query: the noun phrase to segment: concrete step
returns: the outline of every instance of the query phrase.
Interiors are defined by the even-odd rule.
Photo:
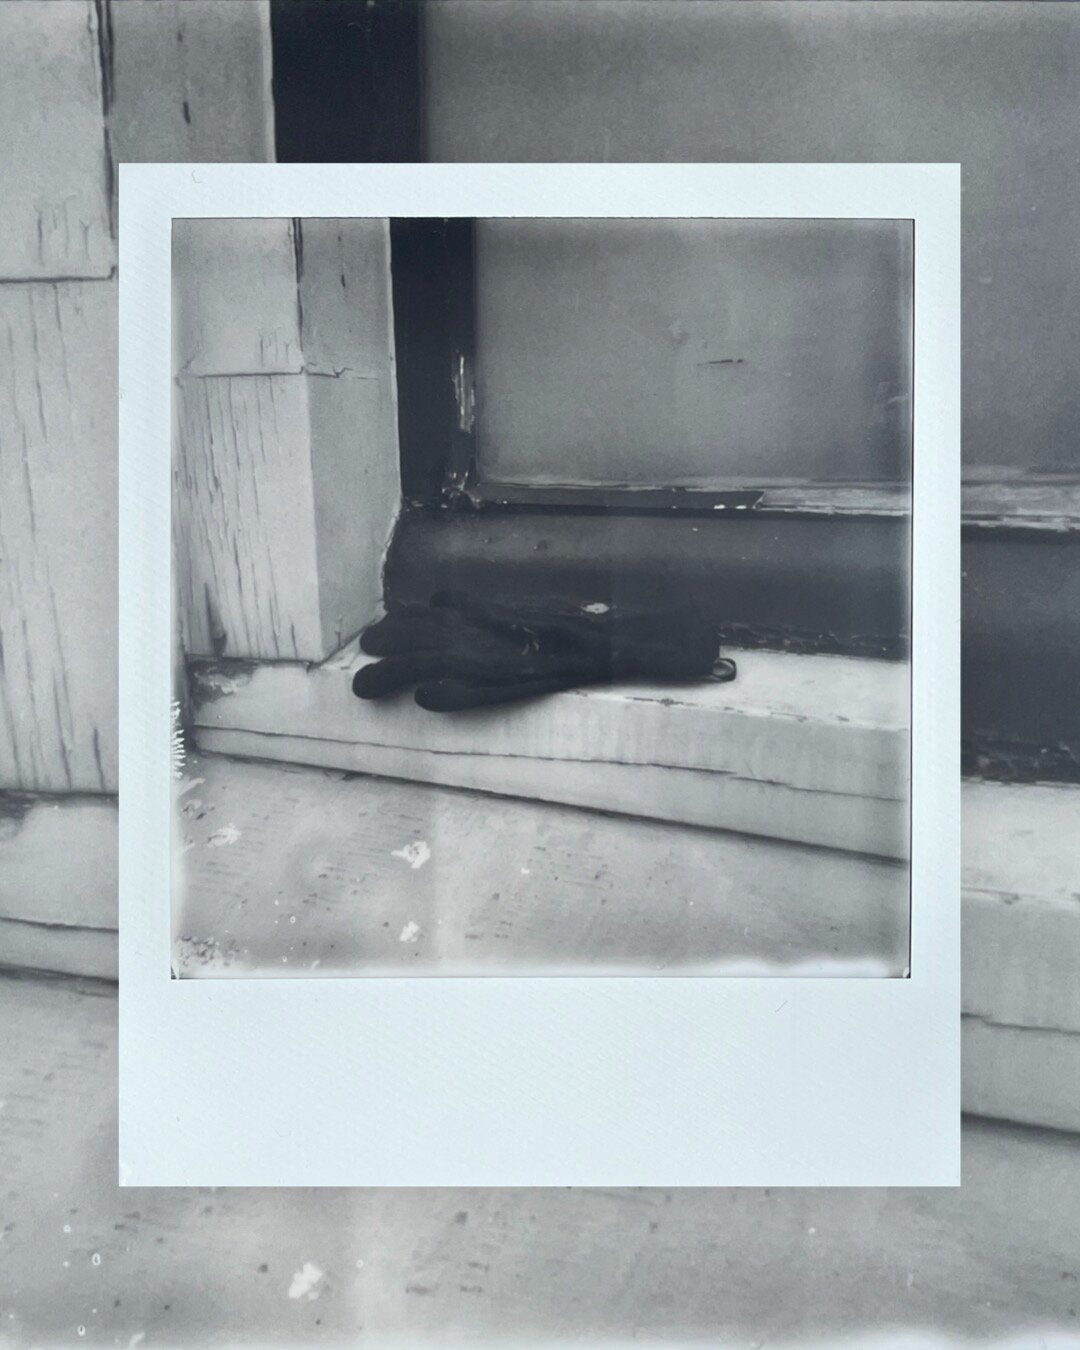
[[[902,662],[758,651],[736,652],[740,675],[734,683],[667,686],[634,685],[575,690],[507,707],[447,715],[424,712],[406,694],[368,704],[351,694],[352,673],[369,659],[352,644],[330,661],[313,668],[294,663],[198,663],[191,668],[196,743],[206,751],[303,763],[609,810],[893,858],[905,858],[909,850],[909,672]]]

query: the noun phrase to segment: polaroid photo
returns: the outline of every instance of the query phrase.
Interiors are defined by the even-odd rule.
[[[124,165],[121,172],[121,1182],[130,1185],[958,1185],[959,1176],[959,537],[959,169],[953,165],[745,165]]]

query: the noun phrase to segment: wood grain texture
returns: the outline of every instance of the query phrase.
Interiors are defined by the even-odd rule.
[[[120,0],[109,4],[112,77],[109,122],[111,149],[116,162],[264,162],[274,160],[268,0]]]
[[[371,620],[382,601],[382,565],[400,502],[387,223],[383,220],[255,220],[179,221],[174,230],[175,339],[178,374],[175,497],[180,605],[187,653],[321,660]]]
[[[274,658],[313,658],[321,654],[316,569],[307,387],[302,377],[271,375],[248,377],[194,377],[178,379],[175,389],[174,519],[179,565],[177,583],[185,650]]]
[[[73,1345],[83,1325],[86,1344],[254,1344],[292,1346],[331,1341],[410,1345],[670,1344],[847,1346],[874,1333],[913,1344],[1036,1342],[1075,1339],[1080,1148],[1067,1136],[972,1120],[963,1126],[963,1185],[957,1188],[615,1190],[579,1189],[122,1189],[117,1186],[116,993],[74,981],[0,980],[0,1018],[9,1052],[0,1058],[0,1156],[3,1160],[5,1333],[15,1344]],[[322,1272],[312,1300],[287,1298],[293,1276],[309,1260]]]
[[[117,785],[116,632],[116,293],[111,281],[73,281],[0,286],[0,660],[0,787],[42,791],[115,791]]]
[[[100,57],[102,34],[93,0],[24,0],[0,5],[0,123],[4,128],[4,190],[0,200],[0,279],[17,279],[109,276],[117,255],[111,234],[110,169],[105,130],[103,81]]]
[[[200,755],[192,758],[177,800],[181,882],[174,893],[174,965],[181,976],[388,974],[418,975],[624,973],[899,976],[908,964],[908,877],[903,865],[678,825],[409,782]]]

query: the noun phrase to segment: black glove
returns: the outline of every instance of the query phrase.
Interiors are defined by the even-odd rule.
[[[630,613],[618,611],[561,613],[552,607],[509,607],[480,602],[458,593],[440,592],[427,605],[399,604],[362,634],[359,647],[367,654],[384,658],[355,672],[352,691],[362,699],[378,698],[416,683],[415,701],[426,710],[449,711],[508,702],[585,685],[634,680],[734,680],[735,662],[718,656],[717,636],[692,612]]]

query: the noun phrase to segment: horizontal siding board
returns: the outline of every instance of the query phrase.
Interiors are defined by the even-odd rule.
[[[46,791],[115,791],[117,784],[117,638],[116,293],[108,280],[0,285],[0,614],[3,678],[0,682],[0,788]]]

